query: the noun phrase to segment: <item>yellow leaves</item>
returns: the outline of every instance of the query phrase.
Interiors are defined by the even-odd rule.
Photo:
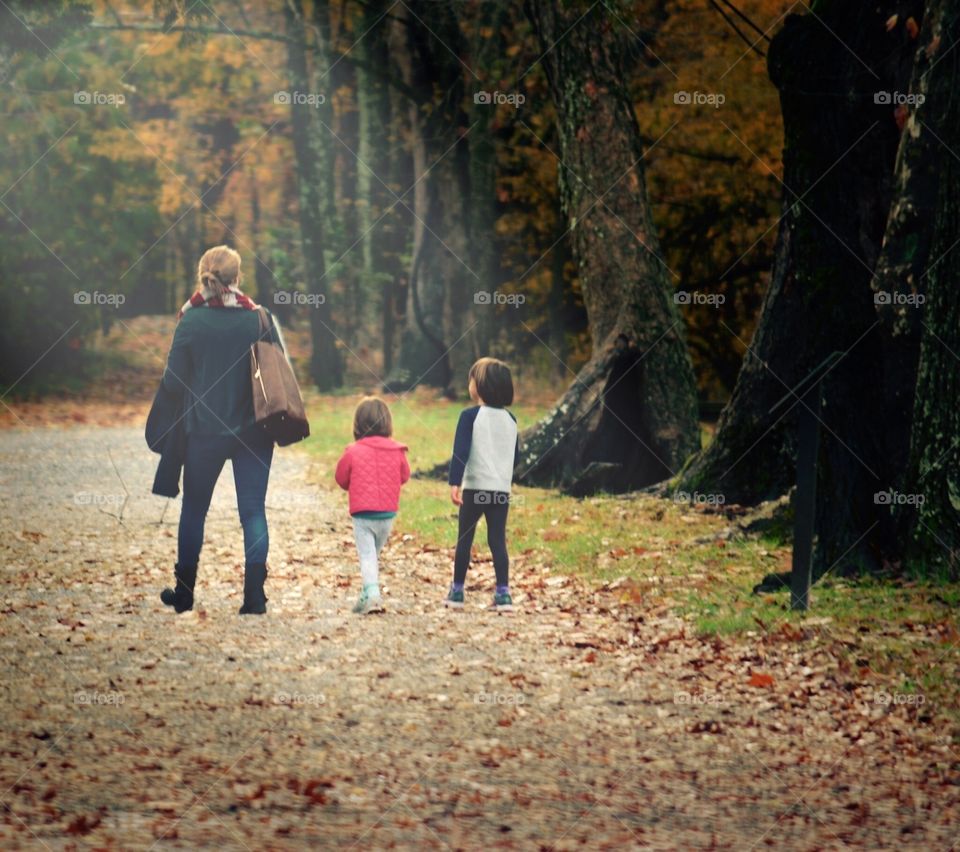
[[[117,162],[135,162],[140,160],[153,159],[134,139],[125,128],[119,126],[99,131],[94,136],[94,140],[90,145],[88,150],[91,154],[101,156]]]
[[[186,187],[178,181],[168,180],[162,184],[157,206],[161,214],[165,216],[174,215],[182,211],[188,203],[194,202],[194,195],[188,192]]]

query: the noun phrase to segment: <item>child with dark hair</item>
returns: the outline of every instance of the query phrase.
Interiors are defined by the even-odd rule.
[[[473,364],[468,375],[468,388],[471,399],[479,404],[462,412],[457,425],[449,474],[452,502],[459,507],[459,525],[452,584],[444,604],[450,608],[464,607],[464,588],[476,526],[482,516],[486,519],[488,545],[493,556],[496,586],[492,608],[498,612],[513,611],[509,587],[509,559],[506,546],[506,526],[513,472],[519,450],[516,418],[505,408],[513,403],[514,391],[510,367],[497,359],[485,357]]]
[[[383,611],[378,575],[378,556],[387,540],[398,509],[401,486],[410,479],[410,469],[406,456],[407,446],[392,440],[392,420],[388,406],[378,397],[365,397],[355,411],[353,431],[355,442],[347,447],[336,468],[335,477],[339,486],[349,492],[349,510],[353,520],[362,581],[362,591],[353,611],[360,614]]]

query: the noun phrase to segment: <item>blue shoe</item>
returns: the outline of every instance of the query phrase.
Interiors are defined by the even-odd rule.
[[[376,612],[383,612],[384,609],[378,586],[370,586],[363,589],[352,611],[355,613],[364,615]]]
[[[502,613],[503,612],[513,612],[514,610],[512,599],[509,593],[502,594],[495,594],[491,608],[495,611]]]
[[[457,591],[454,588],[452,584],[449,591],[443,603],[445,607],[460,609],[464,607],[465,600],[463,590]]]

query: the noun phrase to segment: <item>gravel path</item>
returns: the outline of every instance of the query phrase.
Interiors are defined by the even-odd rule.
[[[224,469],[208,521],[194,613],[177,617],[157,600],[172,571],[179,504],[148,495],[156,461],[137,428],[0,430],[3,608],[0,662],[4,668],[0,744],[3,848],[362,848],[798,848],[948,848],[956,838],[956,789],[930,776],[937,735],[916,727],[908,709],[858,703],[856,676],[838,672],[835,659],[776,643],[738,645],[690,638],[680,620],[621,600],[616,589],[583,590],[568,578],[517,560],[514,578],[521,606],[513,618],[487,613],[490,565],[474,567],[466,612],[450,614],[438,606],[448,581],[449,556],[394,539],[385,551],[383,581],[388,613],[362,619],[349,612],[359,587],[349,522],[341,504],[308,483],[321,474],[299,450],[277,451],[268,499],[271,544],[268,616],[241,619],[242,545],[230,471]],[[772,673],[777,687],[763,690],[746,683],[752,669]],[[857,724],[836,716],[840,700]]]

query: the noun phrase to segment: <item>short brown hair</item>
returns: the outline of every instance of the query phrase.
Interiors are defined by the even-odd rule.
[[[354,418],[353,433],[356,440],[371,436],[391,437],[392,433],[392,418],[388,407],[382,399],[370,396],[361,400],[356,409]]]
[[[475,381],[478,394],[485,404],[500,408],[511,405],[514,398],[514,388],[510,369],[507,364],[495,358],[485,357],[476,361],[470,369],[468,378]]]

